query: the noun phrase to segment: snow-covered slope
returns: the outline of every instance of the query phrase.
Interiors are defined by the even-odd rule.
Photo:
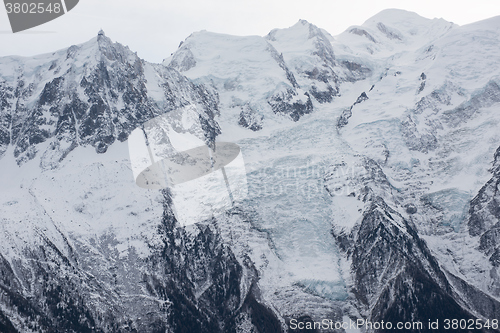
[[[427,19],[402,10],[387,10],[335,37],[303,19],[289,29],[275,29],[266,36],[237,37],[203,31],[191,34],[164,64],[148,64],[127,48],[108,39],[103,32],[85,44],[32,58],[6,57],[0,59],[0,169],[6,177],[0,178],[0,332],[287,332],[292,321],[338,321],[361,318],[395,323],[450,319],[494,319],[500,316],[498,167],[500,87],[499,18],[495,18],[461,27],[441,19]],[[170,190],[146,190],[135,186],[125,141],[130,133],[149,119],[189,105],[195,105],[207,145],[217,141],[238,143],[244,157],[249,192],[247,198],[222,215],[181,228],[174,217]]]
[[[289,114],[293,120],[298,120],[300,116],[312,112],[312,105],[310,97],[297,83],[295,78],[276,49],[264,39],[258,36],[240,37],[211,33],[202,31],[191,35],[180,47],[170,60],[163,63],[178,70],[188,77],[215,87],[220,94],[222,106],[227,110],[223,117],[235,119],[243,126],[257,131],[262,128],[264,117],[273,113],[280,113]]]

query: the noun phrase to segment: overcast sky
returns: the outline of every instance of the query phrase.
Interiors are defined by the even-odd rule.
[[[412,11],[428,18],[442,18],[461,25],[500,15],[500,0],[449,1],[431,0],[311,0],[307,1],[287,0],[147,0],[140,1],[122,0],[80,0],[79,4],[67,14],[53,21],[14,35],[11,31],[5,8],[0,8],[0,56],[9,55],[22,55],[26,56],[50,52],[76,44],[82,43],[94,37],[101,28],[114,41],[127,45],[141,57],[152,62],[159,62],[176,50],[180,42],[194,31],[205,30],[236,35],[265,35],[274,28],[285,28],[294,24],[301,18],[329,31],[333,36],[340,33],[352,25],[359,25],[372,16],[384,9],[397,8]]]

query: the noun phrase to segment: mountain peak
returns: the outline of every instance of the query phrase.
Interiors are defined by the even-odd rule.
[[[383,10],[370,18],[366,20],[363,26],[370,27],[376,25],[380,23],[400,29],[404,30],[411,27],[426,26],[432,25],[434,23],[438,22],[446,24],[450,24],[451,23],[441,18],[428,18],[421,16],[417,13],[400,9],[392,8]]]
[[[265,37],[267,40],[274,41],[277,39],[280,39],[305,40],[311,39],[322,34],[321,30],[316,26],[306,20],[301,19],[292,26],[288,28],[280,29],[274,29]]]
[[[352,26],[347,31],[348,34],[354,34],[366,37],[369,40],[374,43],[383,41],[388,42],[392,45],[399,44],[413,45],[420,48],[422,45],[437,39],[445,34],[456,25],[441,18],[437,18],[431,19],[423,17],[414,12],[398,9],[386,9],[373,16],[367,20],[360,26]]]
[[[102,44],[104,42],[106,44],[110,44],[113,42],[109,39],[111,38],[106,37],[105,33],[103,29],[100,29],[97,36],[97,40],[99,44]]]
[[[401,9],[393,8],[388,8],[390,9],[385,9],[376,14],[368,19],[366,22],[375,21],[382,21],[386,22],[395,21],[399,21],[407,19],[413,20],[418,19],[416,20],[420,19],[431,20],[424,17],[414,12]]]

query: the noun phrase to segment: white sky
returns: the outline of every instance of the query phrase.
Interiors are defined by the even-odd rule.
[[[500,15],[500,0],[417,0],[300,0],[145,0],[141,1],[121,0],[80,0],[79,4],[67,14],[55,20],[24,32],[12,34],[5,9],[0,7],[0,56],[9,55],[21,55],[26,56],[50,52],[85,42],[94,37],[101,28],[112,40],[128,46],[141,57],[152,62],[159,62],[176,50],[180,42],[195,31],[205,30],[236,35],[265,35],[274,28],[285,28],[294,24],[300,19],[304,19],[328,31],[333,35],[339,34],[352,25],[360,25],[367,19],[384,9],[395,8],[413,11],[427,18],[442,18],[461,25]]]

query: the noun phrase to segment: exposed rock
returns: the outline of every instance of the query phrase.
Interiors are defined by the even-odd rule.
[[[366,30],[359,28],[352,28],[352,29],[348,31],[353,34],[366,37],[369,40],[374,43],[376,43],[376,41]]]
[[[11,110],[0,115],[0,153],[5,150],[7,144],[11,143],[15,146],[14,153],[20,164],[36,156],[36,152],[28,149],[53,138],[62,143],[59,156],[52,156],[57,161],[79,145],[92,145],[98,153],[103,153],[117,140],[124,141],[132,130],[144,122],[160,114],[188,104],[200,105],[200,118],[206,132],[206,140],[209,145],[220,132],[214,118],[218,110],[218,97],[203,86],[194,84],[174,70],[146,63],[125,47],[117,43],[112,43],[110,39],[101,34],[96,40],[88,42],[86,48],[93,48],[95,63],[89,60],[78,69],[74,65],[77,58],[86,56],[82,47],[72,47],[67,50],[69,57],[55,61],[69,70],[51,78],[44,84],[35,76],[28,86],[21,80],[6,83],[2,90],[1,101],[3,110]],[[145,68],[156,72],[161,79],[158,84],[163,90],[163,101],[152,99],[148,92]],[[39,95],[29,110],[24,107],[24,102],[38,91]],[[53,67],[54,60],[37,68],[41,75],[46,75],[43,67]],[[19,98],[15,105],[11,95],[13,91]]]

